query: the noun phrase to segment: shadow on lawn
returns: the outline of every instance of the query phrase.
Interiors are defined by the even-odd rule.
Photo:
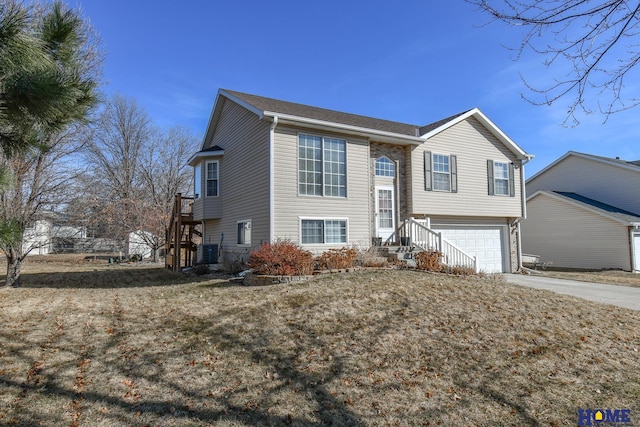
[[[184,422],[202,424],[230,421],[246,425],[343,426],[362,427],[366,425],[350,408],[347,403],[328,390],[325,384],[344,373],[344,365],[341,357],[334,358],[328,371],[321,374],[306,372],[299,368],[297,359],[313,348],[322,345],[312,331],[297,328],[299,341],[294,353],[286,355],[278,351],[278,337],[262,334],[258,337],[249,338],[239,331],[220,326],[222,320],[230,313],[223,313],[196,326],[208,335],[215,336],[218,345],[227,347],[224,353],[243,354],[247,365],[258,364],[278,374],[280,381],[262,389],[254,405],[247,404],[247,389],[260,386],[260,381],[228,391],[219,396],[211,396],[211,389],[228,387],[237,378],[227,378],[195,391],[189,383],[169,379],[173,373],[162,364],[154,365],[148,360],[154,356],[151,349],[139,349],[140,353],[150,351],[145,355],[122,354],[110,363],[110,367],[117,370],[120,376],[131,378],[137,383],[151,384],[164,390],[164,395],[176,397],[169,400],[140,399],[132,400],[128,395],[101,392],[99,388],[81,392],[60,380],[62,373],[69,366],[47,366],[47,371],[29,371],[21,382],[0,374],[0,388],[19,390],[16,400],[36,402],[41,398],[61,398],[65,400],[107,407],[101,420],[119,425],[140,422],[141,414],[151,419],[151,425],[159,422],[180,425]],[[9,414],[14,425],[34,425],[56,421],[65,422],[62,407],[60,413],[39,413],[36,408],[13,404],[20,411]],[[305,398],[313,409],[296,413],[274,413],[269,407],[275,395],[287,390]],[[21,340],[10,333],[0,330],[0,342],[9,343],[3,350],[13,358],[33,361],[32,343]],[[122,351],[130,332],[122,329],[90,350],[87,355],[97,359],[98,355]],[[182,359],[193,350],[193,343],[188,341],[169,352],[163,352],[163,360]],[[177,336],[197,325],[177,323],[164,331],[164,336]],[[141,329],[141,324],[130,325],[136,334],[155,333]],[[47,349],[65,345],[65,342],[46,342]],[[87,350],[85,344],[77,342],[72,346]],[[193,405],[192,401],[200,401],[199,405]],[[65,351],[71,351],[71,346],[66,346]],[[84,422],[96,422],[95,418]]]
[[[115,266],[111,268],[96,268],[90,271],[48,272],[33,273],[25,272],[21,273],[20,287],[26,288],[75,289],[114,289],[161,286],[178,285],[196,282],[210,281],[212,277],[200,276],[188,276],[182,273],[170,271],[157,266],[149,267],[123,267]],[[6,274],[2,274],[0,278],[0,286],[4,285]]]

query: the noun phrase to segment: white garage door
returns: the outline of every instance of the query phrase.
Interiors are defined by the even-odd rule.
[[[634,253],[634,270],[640,271],[640,234],[633,234],[633,240],[632,245]]]
[[[489,273],[500,272],[506,272],[504,257],[504,250],[503,227],[495,226],[497,227],[443,226],[432,225],[434,230],[442,233],[443,238],[447,240],[470,255],[476,257],[479,270]]]

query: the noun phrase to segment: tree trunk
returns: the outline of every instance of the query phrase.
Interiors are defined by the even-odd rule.
[[[7,256],[7,273],[5,287],[20,287],[20,280],[22,261],[19,257],[11,257]]]
[[[155,263],[159,262],[158,261],[158,256],[159,248],[152,248],[151,253],[152,251],[152,261]]]

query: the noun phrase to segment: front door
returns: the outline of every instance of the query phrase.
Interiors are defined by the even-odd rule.
[[[395,207],[394,188],[391,186],[375,186],[376,198],[376,230],[377,236],[385,240],[391,236],[395,230]]]

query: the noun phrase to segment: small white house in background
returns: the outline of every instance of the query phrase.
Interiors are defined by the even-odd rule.
[[[28,255],[45,255],[50,253],[52,245],[51,239],[52,231],[52,222],[47,219],[42,219],[34,222],[33,226],[25,229],[23,243],[23,251],[29,251]]]
[[[609,158],[570,151],[566,154],[527,180],[527,218],[521,224],[523,252],[540,256],[541,262],[552,262],[554,267],[590,269],[617,269],[640,272],[640,161],[627,161],[616,158]]]
[[[129,255],[140,255],[144,259],[151,258],[152,254],[152,248],[145,242],[150,241],[153,235],[146,231],[138,230],[129,234],[129,246],[128,251]]]

